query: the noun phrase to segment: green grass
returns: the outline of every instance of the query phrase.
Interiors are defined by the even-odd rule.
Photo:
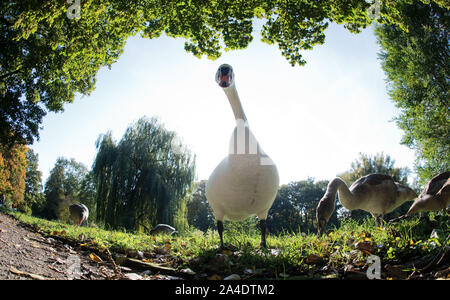
[[[450,217],[431,214],[427,222],[421,221],[417,218],[401,221],[395,224],[377,228],[372,220],[367,219],[361,224],[351,220],[343,222],[342,226],[330,230],[322,236],[301,233],[293,234],[269,235],[267,239],[268,250],[259,248],[260,238],[259,231],[254,228],[243,228],[238,225],[225,224],[224,239],[230,250],[222,251],[218,249],[219,239],[217,232],[210,230],[204,233],[194,229],[176,236],[163,235],[151,236],[146,234],[104,230],[100,228],[79,227],[29,216],[16,212],[8,212],[21,222],[29,224],[45,235],[61,238],[78,245],[102,250],[106,246],[111,252],[128,253],[134,250],[143,251],[147,257],[163,257],[165,264],[180,269],[188,267],[198,273],[229,275],[234,273],[243,274],[248,270],[263,270],[259,276],[263,278],[280,278],[280,274],[290,274],[289,278],[300,278],[312,272],[318,276],[325,276],[330,269],[338,270],[349,264],[362,267],[370,254],[378,255],[384,263],[401,264],[415,257],[437,253],[450,232]],[[225,264],[214,265],[214,257],[219,253],[229,256]],[[356,250],[356,243],[365,243],[371,251]],[[435,238],[429,238],[432,228],[437,228],[439,235]],[[327,266],[325,272],[323,266]]]

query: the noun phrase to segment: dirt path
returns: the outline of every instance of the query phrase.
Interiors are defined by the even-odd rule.
[[[114,271],[106,264],[93,261],[89,258],[89,253],[77,252],[70,246],[50,237],[45,237],[40,234],[33,231],[10,216],[0,212],[0,279],[55,279],[59,280],[74,279],[107,279],[113,277]]]

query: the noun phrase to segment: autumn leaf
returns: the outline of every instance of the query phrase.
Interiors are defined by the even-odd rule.
[[[224,251],[223,249],[221,253],[225,255],[226,255],[230,256],[234,253],[230,250],[225,249]]]
[[[93,253],[92,252],[89,256],[92,261],[99,262],[99,263],[103,262],[103,260],[95,254]]]
[[[36,242],[32,242],[31,245],[35,248],[41,248],[41,246]]]
[[[366,254],[371,254],[375,252],[375,248],[373,244],[373,243],[364,241],[366,242],[360,242],[355,244],[355,249],[362,251]]]
[[[211,280],[221,280],[223,279],[222,276],[218,275],[219,274],[215,274],[210,276],[206,279]]]
[[[309,265],[315,264],[319,264],[323,262],[324,260],[322,256],[314,254],[310,254],[305,260],[305,263]]]

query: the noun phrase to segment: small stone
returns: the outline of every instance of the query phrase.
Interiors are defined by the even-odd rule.
[[[241,279],[239,275],[237,274],[232,274],[228,276],[223,279],[224,280],[239,280]]]
[[[128,273],[124,274],[124,277],[129,280],[142,280],[143,278],[142,276],[135,273]]]
[[[197,273],[195,272],[191,269],[189,268],[184,268],[186,269],[182,269],[181,272],[189,275],[194,275]]]

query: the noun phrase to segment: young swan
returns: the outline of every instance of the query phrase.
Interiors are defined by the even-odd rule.
[[[152,235],[156,235],[161,233],[165,233],[173,235],[176,234],[176,229],[173,227],[169,225],[165,224],[157,224],[156,226],[151,229],[150,234]]]
[[[338,194],[339,200],[344,207],[350,210],[360,209],[371,213],[378,227],[378,216],[383,220],[383,216],[408,201],[412,201],[417,195],[413,190],[406,186],[399,183],[395,182],[391,176],[382,174],[369,174],[359,179],[351,185],[349,189],[344,181],[338,177],[332,180],[328,185],[326,193],[319,202],[316,211],[316,216],[319,232],[322,232],[335,209],[335,205],[336,191]]]
[[[88,225],[88,221],[89,212],[88,208],[83,204],[74,204],[69,207],[69,212],[72,219],[75,225],[76,226],[77,226],[81,225],[84,221],[86,222],[86,226]]]
[[[427,184],[424,190],[414,202],[405,216],[409,216],[417,212],[430,211],[445,209],[450,205],[450,172],[448,171],[439,174],[433,177]]]
[[[274,163],[263,151],[250,129],[234,83],[234,74],[231,66],[225,64],[220,66],[216,74],[216,81],[225,93],[229,101],[236,120],[236,126],[231,141],[229,154],[220,163],[211,174],[206,186],[206,197],[214,213],[220,238],[221,247],[224,247],[223,238],[223,220],[226,218],[230,220],[242,220],[252,215],[256,215],[259,219],[261,232],[261,246],[266,248],[266,226],[265,222],[269,210],[276,196],[279,183],[278,171]]]

